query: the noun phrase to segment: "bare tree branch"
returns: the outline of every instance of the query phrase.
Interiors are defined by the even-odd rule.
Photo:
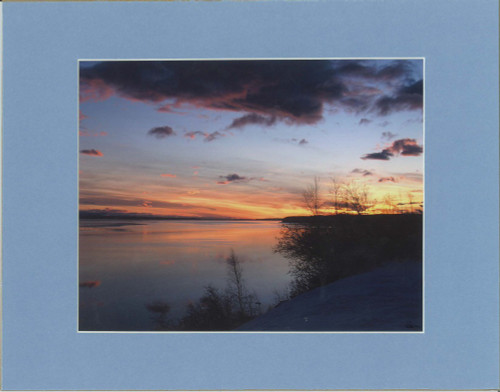
[[[314,181],[313,185],[309,185],[303,193],[303,198],[306,208],[314,215],[318,215],[320,211],[322,204],[320,196],[319,180],[318,177],[314,177]]]

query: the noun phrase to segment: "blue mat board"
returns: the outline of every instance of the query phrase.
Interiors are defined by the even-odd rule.
[[[65,390],[180,389],[184,390],[303,389],[499,389],[498,150],[498,2],[490,0],[338,1],[174,2],[4,3],[3,146],[3,390]],[[421,334],[180,334],[77,333],[77,238],[78,234],[77,153],[77,61],[83,59],[317,58],[425,57],[425,332]]]

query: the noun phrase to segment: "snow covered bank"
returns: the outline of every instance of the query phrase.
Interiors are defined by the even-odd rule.
[[[265,314],[239,327],[237,331],[422,331],[422,262],[405,262],[403,263],[393,263],[366,273],[342,279],[298,296],[279,305]]]

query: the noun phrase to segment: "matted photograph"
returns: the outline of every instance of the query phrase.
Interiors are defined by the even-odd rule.
[[[79,156],[78,331],[84,332],[422,332],[424,328],[423,294],[424,130],[424,58],[343,58],[339,59],[110,60],[80,60],[78,64],[79,92]]]
[[[499,180],[498,1],[407,0],[275,1],[0,1],[3,24],[2,105],[2,230],[1,389],[25,391],[292,391],[497,390],[499,385]]]

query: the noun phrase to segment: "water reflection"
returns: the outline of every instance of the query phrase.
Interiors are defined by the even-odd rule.
[[[146,309],[152,314],[151,318],[155,325],[157,330],[168,330],[171,326],[171,321],[166,318],[170,310],[170,306],[168,303],[160,301],[156,301],[145,305]]]
[[[86,282],[81,282],[79,285],[79,287],[93,288],[98,286],[102,283],[99,281],[84,281]]]
[[[188,331],[230,331],[261,314],[260,307],[261,303],[255,293],[250,292],[246,285],[241,262],[237,255],[232,250],[230,256],[226,258],[227,282],[224,290],[219,290],[211,285],[207,286],[203,295],[197,302],[188,304],[186,313],[180,320],[174,321],[166,318],[171,306],[166,302],[158,301],[144,305],[151,314],[157,330]]]
[[[226,261],[233,249],[241,264],[246,286],[251,294],[258,294],[261,309],[265,309],[275,301],[275,290],[285,291],[290,279],[288,273],[288,262],[285,256],[272,252],[281,227],[278,222],[164,221],[146,221],[127,225],[123,222],[91,222],[82,220],[80,235],[80,257],[79,266],[80,282],[101,281],[101,285],[90,290],[84,287],[80,287],[80,330],[138,331],[159,329],[159,312],[154,312],[146,306],[161,301],[171,306],[166,319],[177,322],[184,317],[189,306],[196,304],[206,294],[206,287],[212,286],[223,295],[228,282]],[[98,307],[90,305],[100,300],[104,305]],[[111,230],[118,227],[125,230],[121,232]]]
[[[281,224],[277,222],[253,222],[153,221],[130,225],[99,223],[93,226],[86,221],[80,233],[80,330],[136,331],[149,330],[225,331],[233,329],[268,310],[279,302],[345,277],[365,272],[390,262],[408,260],[418,261],[422,259],[422,217],[418,215],[374,216],[339,216],[318,219],[311,219]],[[125,230],[118,233],[116,227]]]

